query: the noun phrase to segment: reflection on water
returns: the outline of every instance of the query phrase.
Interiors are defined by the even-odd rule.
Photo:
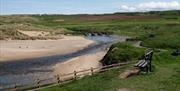
[[[88,39],[94,40],[102,43],[106,43],[110,42],[117,41],[120,37],[113,35],[105,35],[101,36],[87,36]]]
[[[52,66],[54,66],[56,64],[81,55],[89,54],[101,51],[105,51],[106,48],[110,46],[113,42],[122,41],[123,41],[127,38],[125,37],[121,37],[109,35],[105,35],[101,36],[87,36],[87,39],[89,39],[97,41],[98,43],[87,47],[87,48],[81,50],[76,52],[63,55],[57,55],[45,57],[35,58],[20,60],[5,62],[1,62],[0,65],[0,89],[3,87],[10,85],[19,84],[27,84],[34,83],[37,79],[38,78],[43,79],[48,78],[53,76],[52,73]]]

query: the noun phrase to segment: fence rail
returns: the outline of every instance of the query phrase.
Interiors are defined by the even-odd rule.
[[[74,71],[74,72],[61,75],[55,75],[54,77],[45,79],[40,79],[38,78],[36,82],[31,84],[24,84],[22,85],[18,84],[2,88],[2,89],[6,91],[6,90],[9,91],[9,90],[12,91],[16,91],[23,90],[32,89],[39,88],[41,87],[50,85],[55,84],[60,84],[68,82],[72,80],[74,80],[87,75],[92,75],[99,72],[103,72],[114,68],[119,67],[123,65],[126,65],[132,63],[136,63],[134,62],[124,62],[126,63],[121,63],[109,65],[95,68],[92,67],[89,69],[78,71]]]

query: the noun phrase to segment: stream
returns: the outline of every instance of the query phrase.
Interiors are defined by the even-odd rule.
[[[61,55],[56,55],[43,57],[27,59],[10,61],[6,62],[0,62],[0,91],[5,88],[9,86],[12,86],[16,84],[33,84],[38,79],[36,78],[43,79],[53,77],[53,73],[52,75],[53,70],[52,67],[58,63],[66,61],[75,57],[81,56],[83,55],[95,53],[101,51],[107,51],[105,50],[113,44],[113,43],[125,41],[128,37],[118,36],[112,35],[94,36],[88,35],[90,36],[86,36],[87,39],[93,40],[97,42],[96,44],[93,44],[83,49],[72,53]]]

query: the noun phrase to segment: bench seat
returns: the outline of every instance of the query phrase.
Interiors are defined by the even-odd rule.
[[[150,51],[144,54],[142,59],[138,61],[139,62],[135,64],[134,67],[137,67],[141,69],[142,70],[146,68],[146,72],[148,73],[148,71],[151,71],[151,64],[153,53],[153,51]]]
[[[139,60],[138,63],[137,63],[133,66],[137,67],[139,67],[137,66],[145,60]]]
[[[141,60],[133,66],[137,67],[144,67],[149,63],[147,61],[143,59],[144,60]]]

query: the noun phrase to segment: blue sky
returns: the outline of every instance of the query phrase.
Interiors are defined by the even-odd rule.
[[[90,14],[108,13],[119,12],[130,12],[141,11],[160,10],[168,10],[175,9],[179,10],[180,8],[180,0],[0,0],[0,13],[3,14],[45,14],[85,14],[83,13]]]

